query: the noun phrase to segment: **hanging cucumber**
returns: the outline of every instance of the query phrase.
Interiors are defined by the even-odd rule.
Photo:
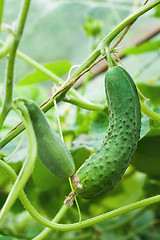
[[[120,66],[110,67],[105,76],[105,89],[109,112],[109,125],[107,133],[104,139],[102,144],[90,158],[86,160],[76,173],[79,179],[79,183],[82,184],[82,189],[74,188],[75,192],[81,197],[87,199],[97,198],[99,196],[107,192],[113,188],[121,178],[126,170],[132,158],[140,135],[141,119],[141,111],[139,99],[136,86],[133,80],[126,70]]]
[[[75,170],[75,168],[73,160],[68,150],[65,145],[62,141],[57,133],[53,130],[43,112],[35,102],[31,100],[23,99],[24,102],[29,112],[32,123],[35,133],[37,141],[38,151],[38,156],[40,160],[47,169],[52,173],[57,176],[65,178],[70,177],[74,174]]]

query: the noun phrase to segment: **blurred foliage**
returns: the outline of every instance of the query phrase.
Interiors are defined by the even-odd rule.
[[[100,35],[102,28],[103,22],[99,20],[94,20],[88,15],[87,14],[86,21],[87,23],[83,26],[87,36],[91,36],[96,37],[98,35]]]
[[[151,51],[155,51],[160,49],[160,40],[156,41],[152,41],[154,42],[148,41],[147,41],[143,43],[138,46],[131,47],[127,49],[126,49],[122,52],[125,54],[139,54]]]
[[[160,18],[160,6],[159,5],[155,7],[155,12],[153,16],[159,18]]]
[[[44,65],[56,74],[65,78],[72,64],[77,64],[86,58],[94,47],[95,42],[90,41],[91,36],[99,38],[106,35],[116,25],[130,13],[138,7],[139,3],[128,0],[114,1],[58,1],[42,0],[32,2],[23,39],[19,48],[41,63],[49,63]],[[160,160],[159,148],[160,142],[160,123],[151,119],[142,113],[142,121],[141,136],[131,164],[122,179],[113,190],[98,199],[89,201],[78,199],[83,219],[89,218],[144,198],[159,194],[160,190],[159,178]],[[158,203],[146,209],[140,209],[101,223],[85,229],[69,232],[62,232],[52,231],[46,239],[73,240],[71,239],[94,240],[160,240],[160,208]],[[77,170],[84,161],[90,156],[101,143],[106,132],[109,122],[106,109],[100,112],[90,112],[65,103],[59,103],[58,108],[65,142],[73,157]],[[150,101],[146,102],[150,109],[160,113],[160,76],[159,41],[158,37],[137,47],[132,47],[125,51],[127,55],[122,61],[135,80],[139,89]],[[45,217],[52,219],[61,207],[65,198],[70,191],[68,179],[61,179],[52,175],[41,163],[37,157],[33,172],[25,188],[26,194],[37,210]],[[31,67],[17,58],[15,74],[16,83],[14,97],[22,96],[34,100],[39,104],[46,100],[51,95],[53,82],[44,75],[38,71],[34,71]],[[32,239],[44,228],[33,219],[25,210],[18,199],[11,210],[0,225],[0,240]],[[105,105],[106,101],[104,90],[104,73],[101,73],[89,82],[79,90],[85,92],[84,96],[91,101]],[[26,155],[28,147],[28,140],[26,135],[20,148],[8,162],[18,174]],[[16,19],[21,0],[13,4],[13,0],[6,0],[4,21],[10,23]],[[12,186],[5,172],[0,170],[0,208],[3,204]],[[13,112],[9,113],[0,136],[1,138],[19,122],[19,117]],[[4,160],[8,157],[20,142],[21,134],[3,148],[0,157]],[[75,205],[66,212],[61,222],[66,223],[78,222],[78,213]],[[6,59],[1,59],[0,64],[0,107],[4,96],[4,85],[3,81],[6,63]],[[46,114],[52,126],[58,131],[57,117],[54,110],[50,110]],[[138,20],[140,24],[154,16],[159,17],[159,6],[147,14]],[[134,37],[134,29],[130,33]],[[5,34],[1,36],[5,40]]]

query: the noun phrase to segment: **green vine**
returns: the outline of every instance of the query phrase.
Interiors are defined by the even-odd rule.
[[[0,221],[1,221],[14,203],[18,196],[20,191],[23,189],[31,174],[36,159],[37,151],[37,145],[36,138],[32,125],[28,111],[24,104],[21,102],[15,102],[15,105],[12,104],[12,107],[17,113],[21,118],[25,125],[28,135],[29,143],[29,147],[27,156],[24,163],[16,180],[10,192],[4,205],[1,210],[0,215]],[[17,107],[21,110],[23,115],[22,116],[17,108]]]
[[[58,224],[54,222],[47,220],[36,211],[29,201],[23,190],[21,190],[19,194],[19,197],[22,202],[22,203],[27,210],[33,218],[43,225],[51,229],[53,229],[61,231],[71,231],[80,229],[85,228],[104,221],[111,219],[115,217],[123,214],[137,209],[146,207],[149,205],[160,202],[160,195],[155,196],[150,198],[144,199],[125,206],[100,215],[83,221],[81,222],[70,224]],[[0,160],[0,167],[2,167],[7,173],[10,177],[12,182],[14,183],[17,178],[15,173],[13,169],[4,162]],[[58,220],[56,219],[57,221],[62,217],[65,212],[67,207],[63,205],[58,215]],[[37,240],[42,238],[35,238]]]
[[[0,50],[0,58],[2,58],[8,54],[12,47],[14,41],[14,37],[15,38],[13,33],[10,33],[8,36],[4,45]]]
[[[3,101],[2,110],[0,116],[0,130],[6,117],[11,108],[13,93],[13,87],[14,73],[14,69],[16,53],[18,47],[23,31],[27,16],[29,8],[30,2],[30,0],[24,0],[19,18],[17,30],[15,34],[15,36],[11,43],[9,56],[7,68],[6,79],[6,85],[4,103]]]
[[[1,27],[3,15],[4,1],[5,0],[0,0],[0,30],[1,32]]]

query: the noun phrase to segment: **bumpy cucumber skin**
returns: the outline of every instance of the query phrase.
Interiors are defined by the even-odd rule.
[[[75,192],[81,197],[87,199],[97,198],[112,189],[117,183],[121,178],[126,170],[133,156],[140,135],[141,121],[141,108],[136,86],[133,80],[126,70],[120,66],[116,66],[108,70],[105,77],[105,89],[109,112],[109,125],[107,133],[104,140],[102,144],[89,159],[87,159],[77,172],[79,178],[79,182],[83,185],[83,189],[79,189],[75,188]]]
[[[42,111],[39,107],[34,101],[30,100],[25,100],[25,104],[29,112],[33,126],[36,136],[38,148],[38,156],[43,165],[52,173],[57,176],[64,178],[66,178],[70,177],[74,174],[75,170],[75,168],[73,160],[68,150],[65,145],[62,141],[59,136],[53,129],[50,125],[47,119]]]

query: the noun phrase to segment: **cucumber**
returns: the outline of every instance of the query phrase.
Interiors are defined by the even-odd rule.
[[[126,70],[119,66],[115,66],[108,70],[105,76],[105,89],[109,112],[109,125],[107,133],[101,145],[90,158],[86,160],[76,173],[79,179],[79,183],[82,184],[82,189],[74,188],[76,194],[83,198],[88,199],[96,198],[102,195],[112,189],[118,182],[121,178],[128,167],[130,162],[132,158],[138,142],[140,134],[141,122],[141,110],[140,103],[136,86],[133,80]]]
[[[37,142],[38,152],[38,156],[43,165],[53,174],[59,177],[66,178],[70,177],[74,174],[75,170],[75,168],[73,160],[70,153],[63,142],[60,138],[58,134],[52,128],[43,112],[35,102],[31,100],[23,99],[24,102],[29,112],[32,123],[35,133]]]

